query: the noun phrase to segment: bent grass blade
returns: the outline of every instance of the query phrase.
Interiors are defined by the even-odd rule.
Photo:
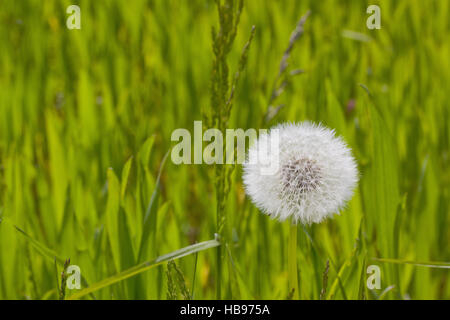
[[[138,253],[138,257],[137,262],[141,262],[141,259],[146,259],[143,256],[146,250],[150,236],[151,234],[154,238],[155,232],[155,228],[157,224],[156,220],[158,216],[156,216],[158,208],[157,204],[158,200],[160,184],[161,179],[161,175],[170,152],[170,149],[165,155],[161,163],[156,181],[153,192],[144,217],[144,221],[142,235],[139,247]]]
[[[78,299],[86,295],[111,285],[129,278],[139,274],[170,260],[174,260],[194,253],[219,246],[220,242],[216,240],[209,240],[196,244],[188,246],[165,255],[159,257],[154,260],[145,262],[137,265],[133,267],[121,272],[113,276],[100,281],[86,288],[79,291],[68,298],[70,300]]]
[[[25,237],[38,252],[43,256],[53,261],[54,260],[56,273],[57,287],[59,287],[58,279],[57,264],[64,266],[65,260],[59,256],[55,251],[47,247],[43,244],[33,238],[29,235],[23,230],[6,219],[5,219],[1,221],[5,221],[13,227],[14,227],[17,232]],[[88,286],[88,283],[85,278],[81,275],[81,280],[83,285]],[[92,298],[95,299],[95,295],[91,295]],[[59,290],[57,290],[58,296],[59,294]]]

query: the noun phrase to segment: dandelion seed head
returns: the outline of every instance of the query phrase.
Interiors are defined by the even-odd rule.
[[[247,161],[244,165],[243,179],[246,191],[252,201],[262,212],[280,220],[292,219],[293,222],[306,224],[319,223],[325,219],[339,213],[350,199],[358,181],[358,173],[357,166],[350,149],[342,139],[331,130],[321,125],[314,124],[310,122],[286,123],[272,128],[268,133],[260,135],[259,139],[249,148],[248,159],[259,159],[255,163]],[[277,169],[273,174],[267,175],[261,174],[261,167],[273,162],[278,161]],[[268,150],[268,146],[274,139],[278,140],[278,149],[276,153]]]

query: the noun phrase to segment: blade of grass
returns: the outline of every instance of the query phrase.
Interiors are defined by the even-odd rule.
[[[62,267],[64,264],[65,260],[59,257],[55,251],[48,248],[30,236],[24,231],[20,228],[14,225],[14,228],[28,240],[33,246],[33,247],[43,255],[52,260],[57,261]]]
[[[45,257],[53,261],[61,266],[64,266],[66,260],[58,256],[56,252],[53,250],[48,248],[44,245],[27,234],[27,233],[17,226],[13,224],[10,224],[30,242],[37,251]],[[83,285],[85,286],[89,286],[88,282],[86,280],[83,276],[81,276],[81,280]],[[10,223],[8,220],[4,219],[2,221]],[[92,299],[96,299],[94,295],[91,295]],[[59,295],[59,290],[58,293]]]
[[[398,208],[401,203],[400,198],[398,180],[399,182],[398,155],[396,140],[390,129],[386,117],[387,112],[383,112],[376,100],[370,95],[370,91],[361,84],[361,86],[368,94],[363,96],[363,100],[366,105],[365,110],[365,118],[370,129],[368,137],[368,144],[371,156],[370,163],[366,169],[365,174],[361,182],[365,199],[364,204],[367,210],[365,216],[367,223],[367,227],[376,231],[377,236],[376,241],[379,248],[380,255],[385,256],[394,257],[395,245],[395,227],[396,217],[399,212]],[[396,268],[391,265],[387,265],[387,272],[384,273],[387,283],[398,283]]]
[[[117,271],[121,270],[120,243],[118,236],[119,228],[119,219],[120,197],[120,184],[118,179],[112,168],[107,169],[107,175],[108,195],[106,209],[106,229],[112,254],[114,265]]]
[[[141,261],[141,260],[148,245],[148,241],[151,234],[155,235],[156,229],[156,224],[157,202],[159,192],[159,188],[160,184],[161,174],[170,151],[170,149],[165,155],[161,163],[153,192],[148,206],[145,214],[143,227],[143,231],[141,240],[139,248],[138,257],[137,261]]]
[[[358,294],[358,299],[361,300],[365,300],[366,298],[366,294],[365,296],[367,286],[366,285],[365,278],[366,280],[366,258],[364,258],[363,263],[363,265],[361,269]]]
[[[194,299],[195,287],[196,275],[198,259],[198,253],[196,253],[195,256],[194,268],[193,275],[192,286],[191,295],[192,299]]]
[[[57,294],[58,299],[61,295],[59,281],[59,276],[58,272],[57,259],[55,255],[54,264],[55,271]]]
[[[418,261],[412,261],[396,259],[380,258],[373,258],[371,259],[377,261],[381,262],[397,264],[404,264],[418,266],[422,267],[433,268],[450,269],[450,262],[438,262],[430,261],[426,262]]]
[[[122,171],[121,182],[121,199],[123,200],[124,198],[128,182],[129,175],[132,163],[133,157],[130,157],[128,161],[126,163]]]
[[[209,240],[196,244],[188,246],[165,255],[159,257],[151,261],[144,262],[126,270],[117,274],[113,276],[100,281],[80,291],[69,297],[70,300],[78,299],[86,295],[101,289],[139,274],[170,260],[174,260],[194,253],[219,246],[220,242],[216,240]]]

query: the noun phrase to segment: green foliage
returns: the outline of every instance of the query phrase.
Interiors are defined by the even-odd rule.
[[[65,299],[147,299],[182,298],[282,299],[295,297],[288,284],[289,224],[273,221],[259,212],[245,195],[239,166],[175,165],[170,161],[171,133],[176,128],[192,129],[193,121],[203,119],[205,127],[226,128],[266,128],[278,122],[312,120],[336,129],[352,147],[360,172],[360,184],[347,208],[338,216],[319,225],[299,226],[297,237],[298,295],[300,299],[450,299],[449,269],[450,183],[449,161],[450,139],[448,86],[450,72],[449,1],[377,1],[381,9],[381,30],[366,29],[367,3],[358,1],[279,1],[203,0],[181,1],[164,0],[94,1],[80,0],[82,30],[67,30],[66,25],[68,1],[19,1],[0,1],[0,42],[3,48],[0,57],[0,280],[0,299],[59,299],[65,258],[81,268],[82,290],[65,290]],[[367,266],[374,264],[381,268],[381,289],[367,289]],[[171,264],[171,281],[167,276],[166,262],[179,258],[177,265]]]

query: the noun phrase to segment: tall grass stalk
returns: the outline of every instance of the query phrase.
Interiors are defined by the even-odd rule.
[[[221,0],[216,0],[219,20],[219,30],[212,29],[212,40],[214,57],[213,61],[211,81],[211,111],[204,114],[206,125],[220,130],[224,135],[228,124],[235,94],[235,89],[247,61],[248,52],[249,46],[254,35],[254,26],[252,29],[250,37],[243,49],[236,73],[231,83],[229,77],[229,69],[227,57],[231,50],[236,35],[241,13],[243,8],[243,0],[225,0],[223,4]],[[216,212],[217,235],[222,243],[226,243],[226,235],[224,228],[226,219],[225,214],[225,210],[226,200],[230,190],[231,180],[231,175],[235,166],[215,165]],[[221,298],[222,284],[223,254],[221,246],[217,247],[216,264],[216,291],[217,299]]]
[[[290,227],[289,233],[288,248],[288,280],[289,294],[294,300],[298,300],[300,296],[299,293],[298,275],[297,258],[297,233],[298,227],[296,223],[292,223]]]

